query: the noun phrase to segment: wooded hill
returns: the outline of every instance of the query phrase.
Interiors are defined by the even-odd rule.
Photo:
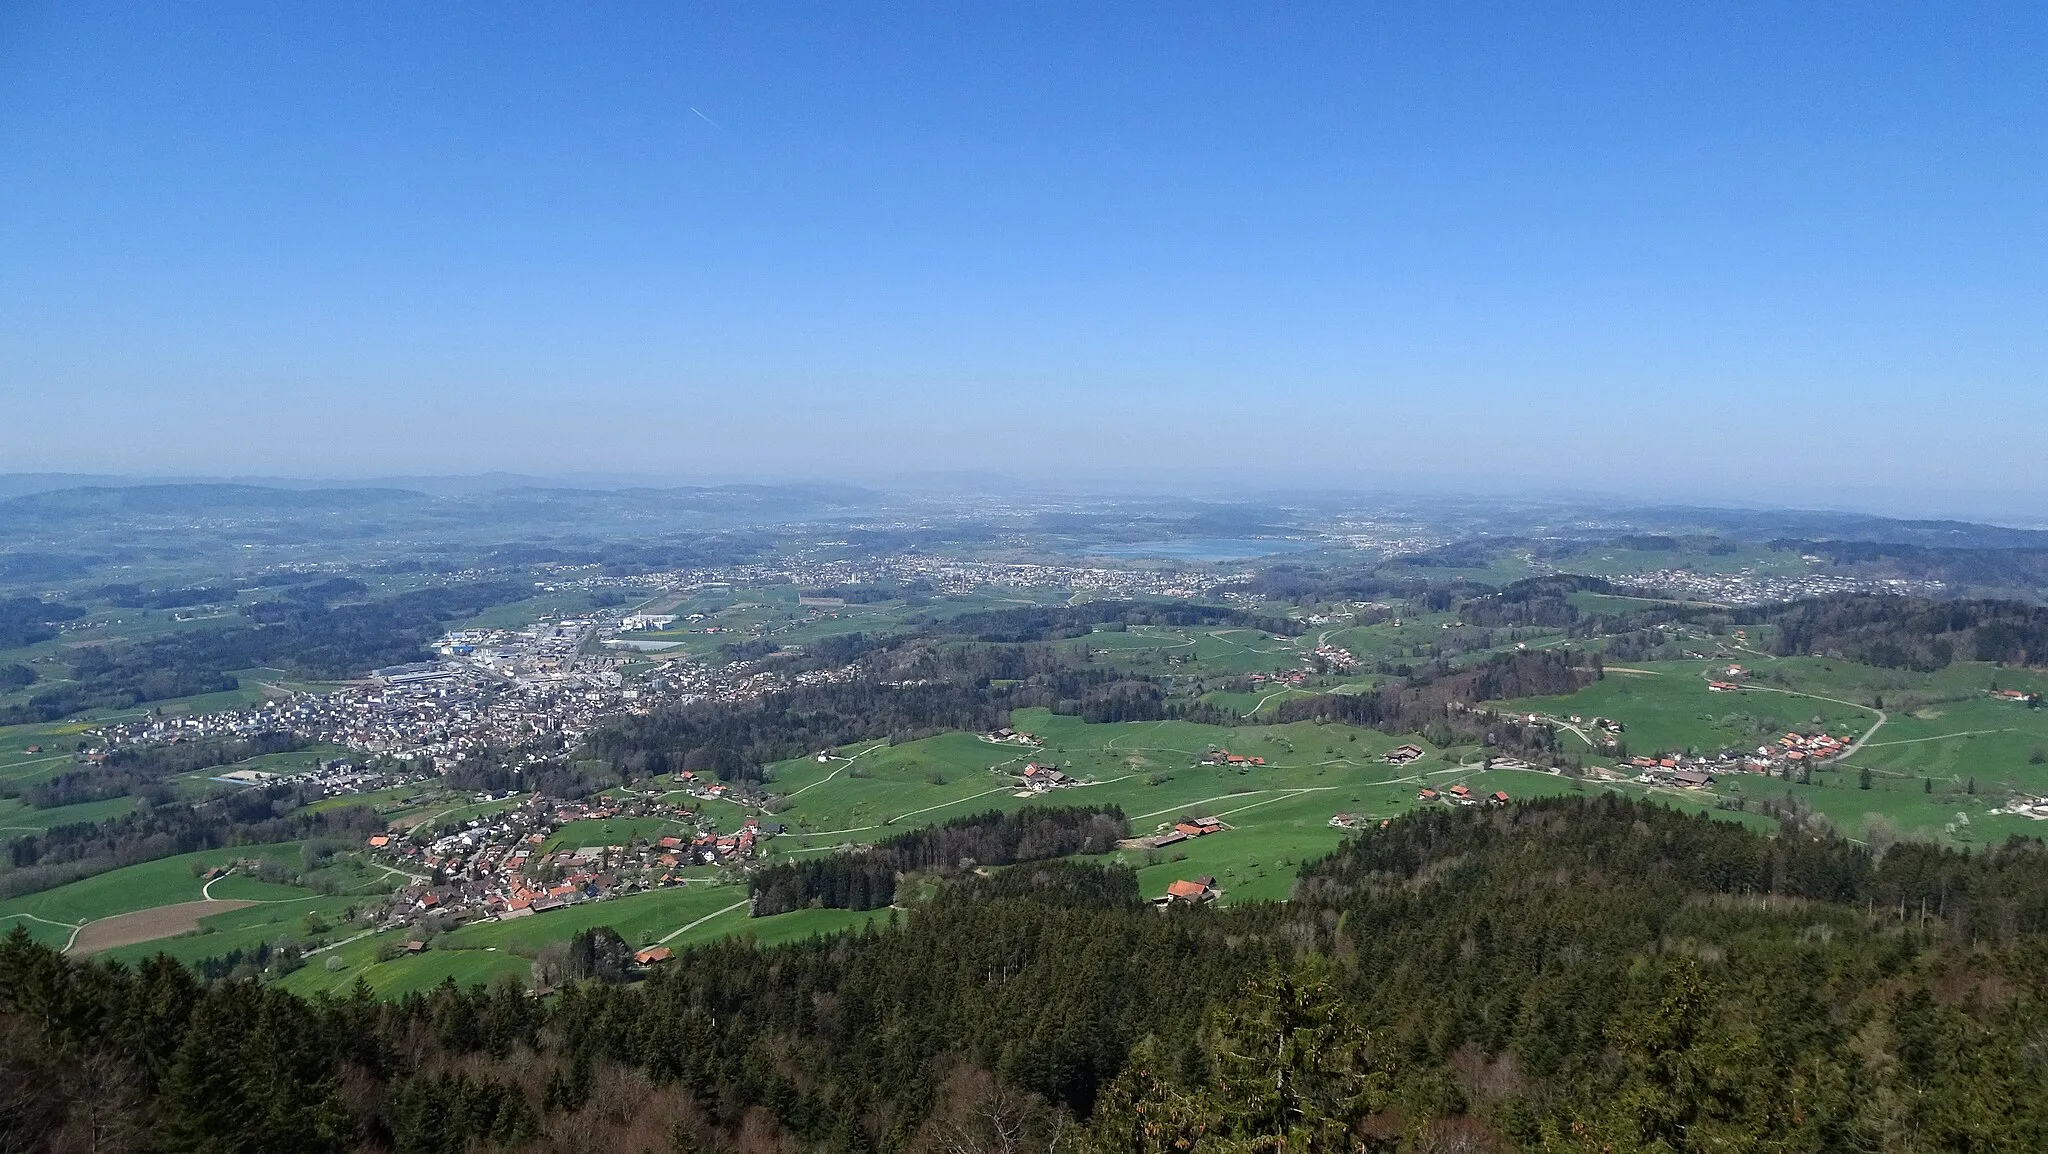
[[[1781,606],[1766,614],[1744,616],[1777,627],[1777,651],[1782,655],[1802,654],[1833,655],[1866,664],[1930,672],[1960,660],[2040,667],[2048,664],[2048,608],[2011,601],[1987,600],[1933,601],[1903,597],[1844,594]]]
[[[866,910],[887,907],[896,900],[898,875],[912,872],[945,878],[978,869],[1083,854],[1110,853],[1130,829],[1120,809],[1028,807],[1014,812],[990,811],[907,832],[865,847],[798,861],[786,860],[755,872],[750,879],[753,916],[767,916],[815,905],[821,908]]]
[[[1416,814],[1365,833],[1302,874],[1293,903],[1159,913],[1141,903],[1131,872],[1047,861],[965,878],[889,927],[762,950],[735,941],[683,951],[638,983],[575,983],[544,1004],[511,986],[408,997],[308,1001],[246,982],[205,986],[166,960],[129,970],[67,962],[17,932],[0,944],[0,1123],[10,1149],[213,1151],[808,1151],[907,1152],[1494,1151],[2024,1151],[2048,1147],[2048,850],[2033,842],[1974,855],[1897,845],[1880,859],[1851,843],[1790,832],[1777,837],[1648,805],[1604,798]]]

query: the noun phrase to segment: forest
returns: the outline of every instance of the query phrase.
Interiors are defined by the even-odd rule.
[[[85,610],[79,607],[55,602],[48,602],[36,597],[0,597],[0,650],[17,648],[33,644],[56,636],[58,623],[75,620],[84,615]]]
[[[1476,704],[1510,698],[1569,694],[1602,677],[1600,654],[1563,649],[1549,649],[1500,654],[1466,667],[1433,666],[1373,692],[1345,694],[1331,693],[1289,699],[1280,703],[1273,718],[1281,723],[1312,719],[1372,727],[1391,734],[1421,733],[1434,744],[1480,743],[1539,757],[1555,750],[1555,736],[1547,726],[1528,726]]]
[[[1899,845],[1878,856],[1855,843],[1788,830],[1773,834],[1613,797],[1535,801],[1500,810],[1422,811],[1350,839],[1330,858],[1303,866],[1291,903],[1159,912],[1142,903],[1129,870],[1050,860],[960,877],[881,926],[764,949],[739,940],[692,948],[642,974],[604,963],[609,936],[588,934],[589,963],[544,1002],[517,987],[441,988],[388,1004],[370,996],[308,1000],[248,981],[206,981],[164,958],[132,968],[68,961],[17,932],[0,942],[0,1128],[9,1148],[189,1151],[814,1151],[1021,1154],[1233,1151],[2028,1151],[2047,1144],[2048,851],[2031,842],[1970,854]]]
[[[1988,600],[1934,601],[1904,597],[1844,594],[1800,602],[1743,618],[1766,621],[1778,630],[1776,645],[1780,654],[1836,655],[1866,664],[1928,672],[1939,670],[1958,660],[1993,662],[2021,666],[2048,666],[2048,608],[2014,601]]]
[[[241,739],[214,740],[149,747],[119,747],[109,752],[102,767],[62,771],[26,787],[20,794],[22,801],[34,808],[45,809],[131,795],[148,795],[151,804],[166,805],[176,800],[167,779],[186,772],[230,764],[259,756],[305,749],[307,743],[287,731],[267,731]]]
[[[896,901],[899,876],[910,872],[946,878],[984,868],[1084,854],[1108,854],[1129,831],[1128,823],[1119,809],[1028,807],[1013,812],[991,811],[900,834],[874,844],[820,858],[781,862],[756,871],[749,880],[753,917],[768,916],[808,907],[866,910],[887,907]]]

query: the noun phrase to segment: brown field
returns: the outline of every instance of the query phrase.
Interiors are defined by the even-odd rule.
[[[213,899],[186,902],[112,916],[88,923],[79,930],[67,952],[72,955],[85,956],[116,947],[168,937],[196,929],[201,918],[257,904],[253,901]]]

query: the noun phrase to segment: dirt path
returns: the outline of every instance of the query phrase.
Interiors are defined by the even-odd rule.
[[[676,937],[711,920],[750,904],[750,900],[745,899],[699,918],[671,932],[658,940],[658,944],[664,944]]]
[[[885,741],[844,759],[841,765],[835,768],[824,778],[803,787],[786,796],[792,799],[811,789],[830,781],[856,760],[887,746]]]
[[[202,918],[261,903],[245,900],[202,899],[102,918],[79,927],[64,951],[68,955],[85,956],[113,948],[177,935],[197,928]]]

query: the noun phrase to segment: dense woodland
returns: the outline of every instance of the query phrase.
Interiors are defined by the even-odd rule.
[[[808,907],[866,910],[887,907],[896,901],[899,876],[911,873],[948,878],[978,869],[1070,856],[1111,852],[1130,829],[1120,809],[1026,807],[1016,811],[989,811],[914,830],[866,846],[820,858],[786,861],[755,871],[750,880],[753,916],[768,916]]]
[[[1368,832],[1304,871],[1290,904],[1155,912],[1127,870],[1045,861],[962,878],[887,927],[762,950],[738,941],[691,949],[631,983],[592,933],[585,979],[543,1004],[517,989],[439,990],[385,1005],[368,996],[308,1001],[245,980],[207,984],[166,960],[131,969],[66,962],[18,932],[0,944],[0,1140],[6,1148],[193,1151],[893,1151],[1025,1154],[1282,1150],[2032,1151],[2048,1146],[2048,851],[2029,843],[1972,855],[1897,845],[1880,858],[1846,842],[1789,831],[1775,836],[1617,798],[1542,800],[1500,810],[1424,811]]]
[[[1282,701],[1272,719],[1282,722],[1313,719],[1371,727],[1393,734],[1419,733],[1435,744],[1480,743],[1541,757],[1556,750],[1555,736],[1547,726],[1527,726],[1477,705],[1481,702],[1520,697],[1571,694],[1602,676],[1600,656],[1563,649],[1547,649],[1501,654],[1470,666],[1430,668],[1373,692],[1315,695]]]
[[[1933,601],[1900,597],[1846,594],[1795,603],[1753,616],[1778,628],[1776,643],[1779,653],[1831,655],[1871,665],[1927,671],[1939,670],[1956,661],[1984,661],[2025,666],[2048,666],[2048,608],[2011,601],[1981,600]]]
[[[37,643],[57,635],[56,625],[82,617],[85,611],[81,607],[50,602],[34,597],[0,597],[0,649],[12,649]]]

